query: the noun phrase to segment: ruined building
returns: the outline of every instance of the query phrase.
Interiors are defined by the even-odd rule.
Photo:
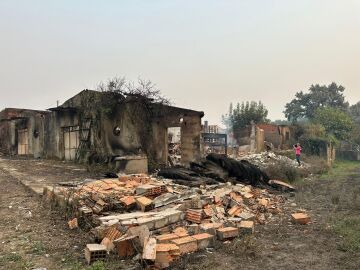
[[[199,160],[200,156],[201,119],[205,113],[156,103],[134,96],[125,96],[111,92],[101,92],[89,90],[84,90],[59,106],[42,111],[15,109],[5,109],[0,114],[0,149],[4,154],[29,155],[39,158],[54,158],[86,162],[107,163],[112,162],[120,166],[127,167],[132,172],[128,165],[132,162],[136,167],[143,166],[143,171],[147,170],[147,165],[155,166],[165,166],[168,161],[168,128],[177,127],[181,129],[181,163],[185,164],[194,161]]]

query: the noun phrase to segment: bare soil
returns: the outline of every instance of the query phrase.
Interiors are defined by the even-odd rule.
[[[287,214],[282,216],[275,224],[257,225],[254,236],[219,245],[204,252],[188,255],[175,265],[173,269],[360,269],[360,252],[349,250],[344,251],[339,248],[345,239],[334,232],[333,227],[334,222],[345,217],[360,215],[360,164],[344,172],[340,175],[330,175],[321,179],[307,180],[297,183],[299,189],[295,196],[289,196]],[[70,231],[67,226],[67,218],[61,213],[42,204],[41,199],[22,184],[6,170],[0,167],[0,269],[31,269],[42,267],[49,269],[87,269],[83,256],[83,249],[86,243],[92,242],[90,233],[78,230]],[[48,177],[53,174],[53,179],[60,176],[75,177],[88,177],[86,170],[77,170],[72,167],[66,169],[62,168],[60,163],[52,163],[59,167],[59,171],[53,172],[48,167],[37,165],[36,174]],[[312,223],[307,225],[295,225],[291,223],[289,214],[296,209],[304,209],[312,216]],[[130,261],[114,261],[105,262],[105,269],[131,269],[135,265]],[[12,163],[24,176],[26,172],[30,175],[34,172],[28,163],[17,161],[18,164]]]

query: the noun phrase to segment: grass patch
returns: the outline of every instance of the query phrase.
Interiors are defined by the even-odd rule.
[[[13,254],[9,254],[4,256],[0,258],[0,263],[9,262],[18,262],[22,261],[22,256],[18,254],[12,253]]]
[[[31,248],[31,253],[37,255],[43,255],[47,252],[46,251],[44,244],[41,242],[34,242]]]
[[[0,256],[0,268],[3,269],[22,270],[29,270],[33,268],[34,264],[34,263],[23,258],[20,254],[12,253],[11,254],[7,254],[3,256]],[[6,268],[1,268],[4,267]]]
[[[103,270],[107,269],[105,267],[105,265],[103,261],[97,261],[95,262],[90,266],[85,270]]]
[[[347,218],[339,219],[336,223],[335,221],[334,228],[335,232],[342,237],[343,237],[343,241],[339,248],[344,251],[360,251],[360,217],[345,217]]]
[[[340,160],[336,160],[332,169],[331,167],[327,172],[322,174],[320,178],[321,179],[327,179],[331,177],[339,177],[348,176],[350,171],[352,171],[356,169],[360,169],[360,162],[358,161],[352,161]]]

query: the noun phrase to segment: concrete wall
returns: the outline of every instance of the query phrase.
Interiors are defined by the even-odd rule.
[[[75,126],[79,125],[79,117],[77,113],[72,111],[53,111],[46,116],[45,127],[45,140],[46,158],[55,158],[64,159],[65,154],[64,153],[64,144],[63,129],[64,127]]]

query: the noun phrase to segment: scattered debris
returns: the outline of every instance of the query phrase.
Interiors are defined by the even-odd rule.
[[[285,164],[292,167],[297,168],[299,167],[295,159],[291,159],[285,156],[276,154],[273,152],[261,152],[263,153],[251,154],[245,155],[240,157],[242,161],[243,160],[246,160],[257,166],[263,170],[272,165],[281,165]],[[309,168],[309,164],[302,162],[302,167],[305,168]]]
[[[78,228],[78,222],[77,218],[74,218],[68,222],[69,229],[74,230],[72,229]]]
[[[296,190],[295,187],[289,184],[279,180],[270,180],[268,183],[275,188],[276,188],[283,191],[294,191]]]

